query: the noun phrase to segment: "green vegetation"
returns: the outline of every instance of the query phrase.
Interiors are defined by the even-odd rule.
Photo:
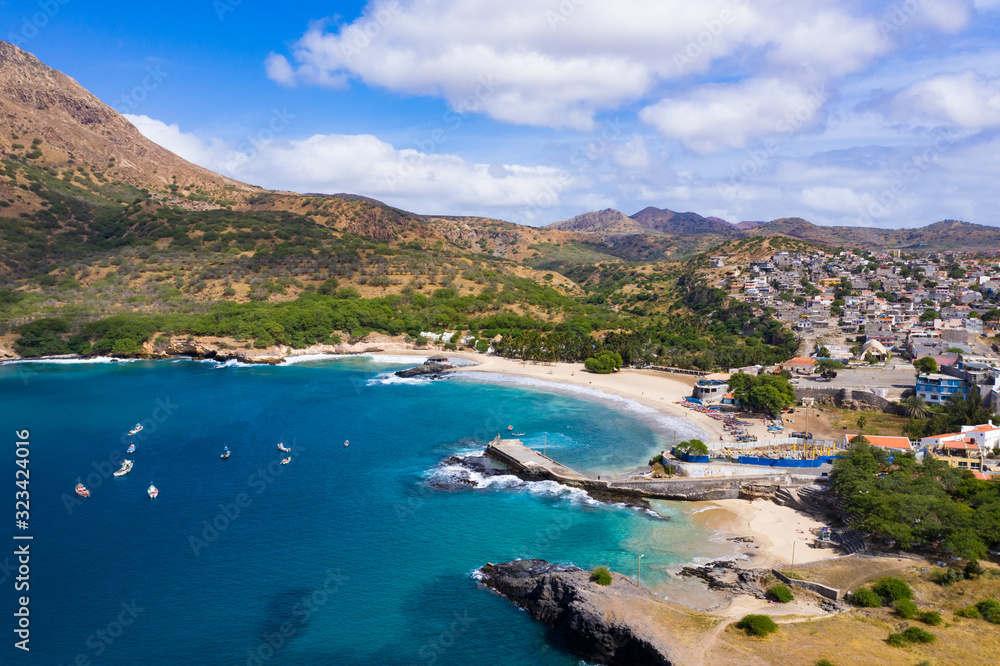
[[[860,607],[876,608],[882,605],[882,601],[880,597],[869,588],[860,588],[853,593],[852,599],[852,603]]]
[[[975,606],[979,613],[981,618],[992,624],[1000,624],[1000,602],[993,599],[989,599],[978,602]]]
[[[603,566],[599,566],[591,571],[590,580],[603,586],[607,586],[611,584],[613,579],[612,575],[607,567]]]
[[[892,604],[896,615],[904,619],[910,619],[918,615],[919,611],[916,605],[908,599],[901,599]]]
[[[920,613],[919,618],[920,621],[931,626],[939,626],[944,623],[940,612],[931,610],[933,611],[927,611]]]
[[[777,632],[778,628],[777,624],[767,615],[754,614],[750,614],[745,616],[737,622],[735,626],[746,631],[748,635],[760,637],[765,637],[772,633]]]
[[[879,578],[872,586],[872,590],[888,602],[913,599],[913,592],[909,585],[904,581],[896,577],[890,576]]]
[[[619,371],[622,365],[622,357],[616,352],[605,350],[586,360],[585,367],[587,371],[600,374],[608,374]]]
[[[906,647],[914,643],[925,644],[933,643],[936,639],[935,635],[919,627],[911,626],[901,633],[891,633],[887,639],[888,644],[894,647]]]
[[[914,368],[921,374],[928,374],[937,373],[939,369],[936,360],[932,357],[928,356],[919,359],[913,363]]]
[[[966,607],[962,608],[955,612],[956,616],[965,618],[970,619],[981,619],[981,615],[976,605],[971,605]]]
[[[794,597],[790,589],[785,584],[775,584],[768,589],[768,593],[773,599],[779,603],[788,603],[794,600]]]
[[[959,432],[962,425],[986,423],[990,419],[995,418],[993,411],[982,405],[982,397],[977,385],[970,390],[969,396],[964,399],[958,395],[954,396],[943,405],[927,409],[923,417],[913,416],[904,428],[905,434],[914,439],[952,432]]]
[[[891,463],[887,453],[864,442],[853,442],[846,454],[835,462],[831,478],[833,491],[844,499],[851,527],[906,550],[918,549],[951,552],[966,558],[981,558],[1000,545],[1000,485],[976,479],[969,471],[950,467],[931,457],[918,464],[912,453],[895,454]],[[898,593],[893,586],[886,586],[880,593],[893,598]]]
[[[772,415],[780,413],[781,408],[794,404],[796,400],[794,389],[786,376],[766,374],[762,375],[750,375],[743,373],[737,373],[731,376],[728,383],[733,394],[735,400],[740,401],[754,409],[764,411]]]
[[[709,450],[706,444],[700,440],[696,439],[690,439],[692,440],[683,441],[677,444],[674,448],[675,452],[681,454],[685,454],[693,456],[708,456]]]

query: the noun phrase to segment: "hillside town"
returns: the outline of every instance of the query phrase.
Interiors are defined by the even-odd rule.
[[[774,317],[788,324],[804,341],[805,353],[782,365],[795,375],[819,376],[824,358],[836,361],[847,367],[868,369],[866,385],[889,390],[882,397],[898,398],[891,389],[900,389],[898,371],[906,371],[911,377],[909,389],[931,404],[946,402],[955,393],[967,397],[976,386],[984,400],[996,409],[1000,395],[1000,359],[996,337],[1000,331],[1000,265],[996,251],[985,253],[932,252],[922,256],[904,258],[898,249],[884,253],[872,254],[855,251],[832,253],[779,252],[766,259],[751,261],[748,266],[727,265],[727,256],[711,257],[711,267],[719,270],[718,284],[735,298],[771,309]],[[930,370],[914,377],[914,369]]]

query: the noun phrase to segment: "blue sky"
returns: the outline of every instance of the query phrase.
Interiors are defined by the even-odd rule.
[[[13,42],[70,76],[128,117],[146,136],[194,162],[256,185],[305,192],[355,192],[421,213],[484,215],[537,226],[608,206],[630,214],[650,205],[740,221],[799,216],[816,223],[890,227],[920,226],[947,218],[998,225],[1000,164],[1000,0],[899,0],[878,2],[809,0],[604,0],[402,0],[276,4],[249,0],[207,0],[160,6],[75,0],[0,0],[0,39]]]

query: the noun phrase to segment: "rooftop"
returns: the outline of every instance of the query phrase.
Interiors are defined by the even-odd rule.
[[[909,439],[905,437],[891,436],[882,436],[864,435],[864,438],[873,446],[884,448],[911,450],[912,447]],[[847,434],[845,437],[848,444],[857,434]]]

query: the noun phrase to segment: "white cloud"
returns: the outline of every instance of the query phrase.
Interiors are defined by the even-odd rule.
[[[270,53],[265,60],[265,70],[268,77],[273,80],[284,85],[290,86],[295,84],[295,72],[291,65],[285,56],[278,54]]]
[[[885,106],[888,115],[894,119],[911,122],[940,122],[966,129],[980,129],[1000,125],[1000,79],[990,79],[971,71],[941,74],[920,81],[893,95]]]
[[[657,128],[664,137],[678,140],[697,153],[710,153],[726,148],[741,148],[746,146],[749,140],[757,136],[793,133],[815,125],[819,118],[819,112],[829,95],[822,87],[809,89],[778,79],[758,79],[735,84],[717,84],[703,85],[690,94],[673,99],[669,98],[641,110],[639,116],[644,122]]]
[[[314,22],[291,50],[292,62],[272,54],[265,65],[269,76],[286,86],[293,79],[312,84],[338,86],[351,79],[396,92],[443,97],[453,108],[469,108],[506,123],[592,130],[595,126],[594,115],[646,97],[659,83],[706,71],[722,59],[737,57],[753,62],[765,53],[771,77],[780,78],[807,67],[811,81],[823,81],[861,68],[889,48],[873,17],[855,16],[844,9],[831,9],[825,0],[802,0],[794,6],[780,0],[758,0],[752,3],[712,0],[694,3],[683,0],[620,0],[614,4],[575,0],[541,5],[535,0],[509,0],[503,3],[481,0],[373,0],[359,19],[333,28],[326,22]]]
[[[301,140],[274,140],[254,142],[246,152],[215,138],[203,138],[146,116],[125,116],[149,139],[195,163],[237,179],[271,188],[304,192],[352,192],[381,199],[393,205],[424,213],[461,214],[516,208],[540,210],[560,205],[563,193],[579,189],[584,182],[554,167],[472,163],[456,155],[423,152],[412,149],[398,149],[372,135],[317,135]]]

